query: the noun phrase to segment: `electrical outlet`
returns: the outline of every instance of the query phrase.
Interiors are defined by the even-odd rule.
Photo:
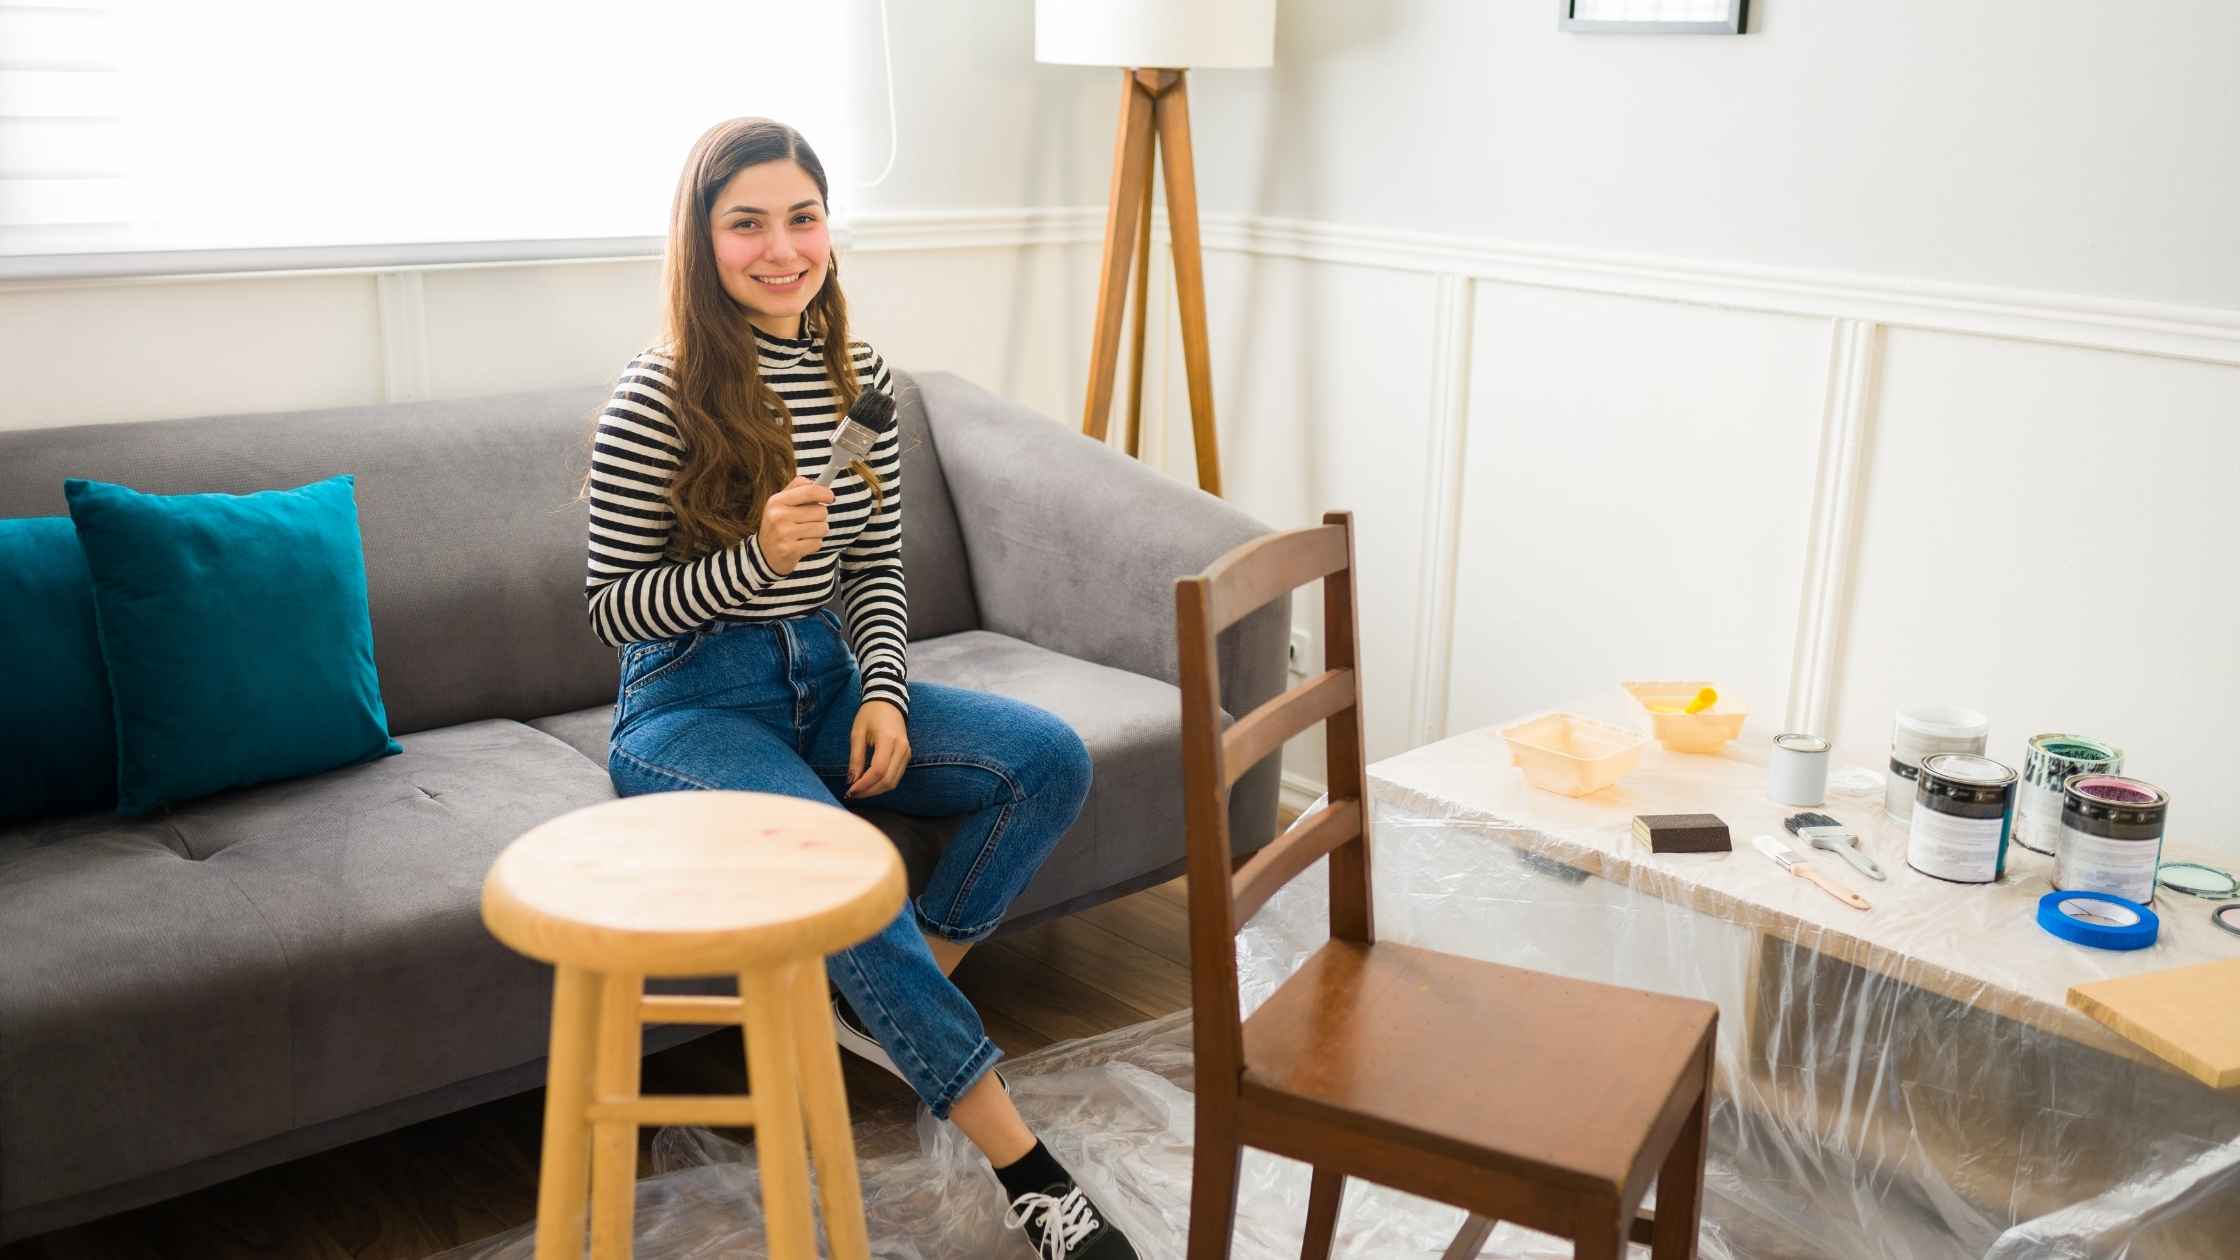
[[[1307,671],[1307,665],[1311,652],[1311,638],[1309,632],[1302,628],[1295,628],[1291,634],[1288,650],[1288,662],[1290,670],[1294,673],[1303,673]]]

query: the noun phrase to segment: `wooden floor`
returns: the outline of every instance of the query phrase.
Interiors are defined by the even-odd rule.
[[[141,1258],[414,1260],[533,1220],[543,1094],[537,1090],[253,1174],[119,1216],[0,1247],[0,1260],[137,1260]],[[1140,1022],[1189,1006],[1185,898],[1179,881],[983,944],[962,962],[956,979],[981,1012],[991,1037],[1010,1055]],[[743,1048],[737,1031],[719,1031],[645,1060],[645,1088],[652,1093],[743,1093]],[[844,1054],[850,1101],[858,1121],[909,1118],[917,1100],[899,1080]],[[652,1137],[650,1129],[641,1135],[642,1173]]]

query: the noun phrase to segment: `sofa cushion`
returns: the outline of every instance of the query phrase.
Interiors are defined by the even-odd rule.
[[[66,517],[0,520],[0,651],[0,819],[75,813],[113,807],[116,790],[116,732],[112,703],[97,630],[93,587],[73,522]]]
[[[480,882],[501,848],[530,827],[573,808],[613,796],[604,771],[555,739],[514,722],[488,721],[420,733],[400,755],[331,772],[202,798],[147,824],[96,816],[0,829],[0,921],[7,923],[11,963],[0,971],[0,1133],[41,1133],[40,1143],[0,1143],[0,1205],[10,1209],[112,1184],[542,1056],[548,1029],[550,970],[499,945],[479,920]]]
[[[345,474],[295,488],[252,493],[156,495],[101,481],[68,478],[64,487],[92,581],[102,650],[116,709],[117,812],[137,818],[173,802],[233,787],[310,774],[401,752],[390,736],[373,655],[352,476]]]
[[[1166,683],[1072,658],[992,631],[970,631],[910,644],[911,678],[990,692],[1037,705],[1066,720],[1082,737],[1096,767],[1091,792],[1079,822],[1014,904],[1009,919],[1022,918],[1137,879],[1181,858],[1185,849],[1180,772],[1180,701],[1178,689]],[[917,820],[874,809],[863,814],[896,840],[917,888],[954,829],[954,820]],[[604,705],[530,722],[604,767],[613,707]]]

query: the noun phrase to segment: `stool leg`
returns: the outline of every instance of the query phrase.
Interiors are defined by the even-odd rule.
[[[536,1260],[581,1260],[585,1233],[584,1215],[589,1184],[589,1133],[586,1109],[589,1103],[600,977],[583,969],[563,964],[556,966],[536,1226]]]
[[[754,1103],[755,1142],[771,1260],[809,1260],[815,1256],[797,1070],[793,991],[797,963],[740,975],[750,1093]]]
[[[799,964],[795,984],[796,1035],[803,1087],[802,1094],[823,1216],[832,1260],[868,1260],[868,1240],[854,1145],[831,1008],[827,996],[825,967],[820,960]]]
[[[593,1125],[591,1242],[593,1260],[627,1260],[633,1249],[638,1125],[630,1120],[600,1120]],[[643,995],[643,976],[631,974],[609,974],[602,988],[595,1066],[593,1074],[594,1100],[635,1100],[640,1084],[642,1033],[638,1014]]]

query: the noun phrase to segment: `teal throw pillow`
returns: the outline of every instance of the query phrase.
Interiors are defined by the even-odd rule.
[[[132,817],[221,789],[314,773],[403,751],[389,734],[376,671],[352,476],[343,475],[293,489],[233,494],[153,495],[97,480],[67,479],[64,490],[92,580],[99,635],[116,712],[117,812]]]
[[[72,522],[68,517],[0,519],[0,818],[19,818],[110,810],[116,789],[115,722],[96,629],[93,589]]]

